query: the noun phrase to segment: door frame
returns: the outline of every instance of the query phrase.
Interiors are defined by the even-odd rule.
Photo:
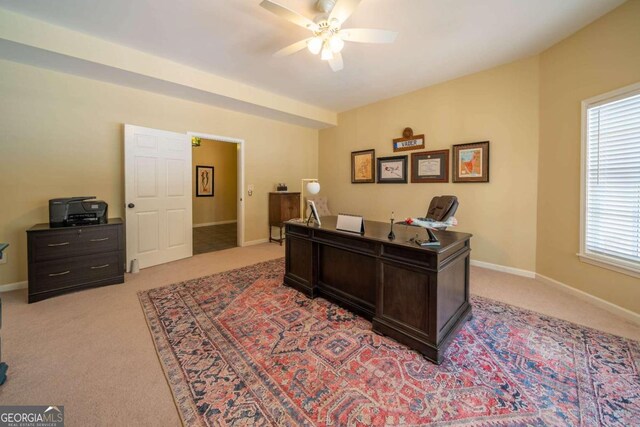
[[[210,140],[237,144],[238,149],[237,152],[237,214],[237,246],[241,247],[245,245],[244,238],[245,233],[244,220],[245,216],[244,201],[244,186],[245,178],[244,169],[245,147],[245,140],[237,138],[230,137],[199,132],[192,132],[190,131],[186,133],[190,137],[197,137]]]

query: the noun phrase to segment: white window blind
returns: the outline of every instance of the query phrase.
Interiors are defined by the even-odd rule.
[[[583,251],[585,254],[602,255],[615,265],[617,260],[623,266],[640,271],[640,91],[636,91],[623,97],[587,106],[586,113],[586,138],[585,178],[586,190],[585,195]]]

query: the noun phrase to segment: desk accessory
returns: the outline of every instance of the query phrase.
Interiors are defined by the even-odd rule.
[[[390,240],[394,240],[395,238],[395,234],[393,230],[394,220],[394,212],[392,211],[390,222],[390,231],[388,235],[388,239]]]
[[[312,216],[318,226],[321,226],[321,222],[314,201],[312,201],[308,200],[307,202],[310,212],[308,219],[307,219],[306,223],[308,226],[310,222],[312,218]]]
[[[431,229],[427,228],[425,228],[426,232],[427,232],[428,238],[426,239],[420,239],[416,237],[412,239],[416,244],[423,247],[426,246],[439,246],[440,242]]]
[[[337,219],[336,228],[337,230],[351,232],[361,234],[365,233],[364,219],[362,216],[346,214],[339,214]]]

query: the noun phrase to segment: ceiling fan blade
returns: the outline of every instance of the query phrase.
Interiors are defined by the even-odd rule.
[[[307,46],[307,42],[312,38],[307,38],[292,44],[274,53],[273,57],[282,57],[290,55],[306,48]]]
[[[298,13],[278,4],[273,2],[269,0],[263,0],[260,4],[260,6],[278,16],[304,28],[313,30],[317,25],[311,20],[303,16]]]
[[[330,21],[334,18],[338,20],[341,24],[345,22],[351,15],[355,10],[359,4],[360,4],[361,0],[337,0],[331,12],[328,20]]]
[[[336,72],[342,70],[344,66],[343,61],[343,59],[341,53],[334,53],[332,58],[328,61],[331,68],[334,72]]]
[[[366,43],[390,43],[394,42],[398,33],[393,31],[373,29],[344,29],[339,32],[341,38],[346,41]]]

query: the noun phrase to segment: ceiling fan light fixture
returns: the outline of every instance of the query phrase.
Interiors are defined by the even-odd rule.
[[[319,13],[312,20],[276,2],[280,0],[261,0],[260,6],[270,12],[300,27],[304,28],[312,33],[309,37],[298,41],[277,51],[273,56],[282,57],[294,54],[307,48],[312,54],[320,56],[323,61],[327,61],[331,69],[335,72],[342,70],[344,66],[342,51],[346,42],[369,43],[393,43],[398,33],[393,31],[365,28],[348,28],[343,30],[342,26],[349,18],[362,0],[314,0]]]
[[[321,55],[321,59],[327,61],[333,59],[333,52],[329,44],[329,42],[325,42],[322,51]]]
[[[335,34],[330,38],[329,43],[330,47],[333,53],[340,53],[344,47],[344,41],[340,36],[339,34]]]
[[[322,49],[323,45],[323,41],[321,37],[316,36],[316,37],[311,38],[307,43],[307,47],[310,52],[315,55],[317,55]]]

